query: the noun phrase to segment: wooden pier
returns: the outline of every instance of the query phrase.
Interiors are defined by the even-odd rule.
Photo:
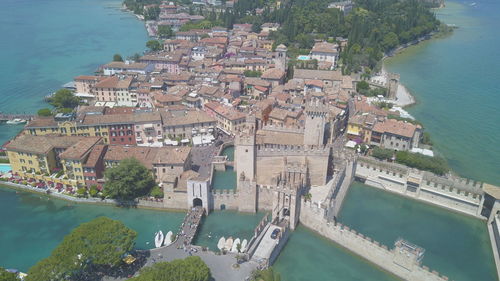
[[[4,122],[9,121],[15,119],[21,119],[29,121],[34,119],[35,115],[29,114],[14,114],[0,113],[0,122]]]

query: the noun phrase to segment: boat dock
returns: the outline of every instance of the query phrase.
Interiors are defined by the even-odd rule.
[[[4,122],[9,121],[16,119],[30,120],[34,119],[35,115],[29,114],[12,114],[0,113],[0,122]]]
[[[254,231],[254,235],[249,244],[248,250],[244,253],[234,253],[229,251],[222,253],[217,253],[200,246],[192,245],[192,241],[196,234],[200,225],[204,214],[204,209],[201,207],[194,207],[187,213],[176,237],[174,242],[168,246],[165,246],[145,251],[146,257],[145,262],[139,267],[147,267],[159,262],[168,262],[177,259],[183,259],[190,256],[198,256],[205,262],[210,269],[213,279],[220,281],[238,281],[249,280],[253,271],[257,269],[263,269],[271,265],[287,241],[289,232],[286,224],[268,221],[268,216],[265,216]],[[130,276],[106,276],[101,280],[110,281],[127,280]],[[281,229],[280,233],[273,239],[270,234],[277,228]],[[138,269],[134,269],[136,275]]]

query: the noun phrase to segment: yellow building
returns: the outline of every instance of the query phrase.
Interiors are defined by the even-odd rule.
[[[89,117],[85,117],[82,122],[76,121],[57,121],[52,117],[34,119],[25,127],[25,131],[34,136],[42,136],[52,134],[59,134],[69,136],[93,136],[102,137],[106,143],[109,143],[109,132],[108,125],[97,122],[97,118]],[[92,119],[91,121],[85,119]]]
[[[68,179],[76,181],[78,185],[79,184],[84,185],[85,181],[83,164],[85,163],[91,152],[93,147],[97,144],[102,143],[102,137],[86,137],[73,145],[69,147],[63,152],[59,154],[64,172]]]
[[[376,116],[372,114],[365,113],[365,114],[356,115],[350,118],[348,123],[347,130],[347,137],[352,140],[359,138],[365,143],[370,143],[372,130],[374,125],[377,120]]]
[[[58,168],[62,168],[59,158],[59,155],[67,149],[67,148],[77,144],[81,140],[85,139],[84,137],[68,136],[33,136],[25,134],[19,136],[12,140],[6,147],[9,160],[13,172],[18,174],[23,177],[38,178],[45,176],[50,176]]]

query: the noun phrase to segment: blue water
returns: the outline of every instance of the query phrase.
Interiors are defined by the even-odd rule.
[[[350,188],[339,217],[341,222],[391,248],[395,240],[401,237],[424,248],[426,252],[422,263],[430,268],[448,276],[450,280],[461,281],[488,280],[496,280],[496,270],[488,233],[486,225],[484,221],[448,211],[438,207],[412,200],[355,182]]]
[[[0,164],[0,172],[7,172],[11,170],[11,166],[8,164]]]
[[[135,248],[146,249],[154,247],[154,233],[161,230],[165,233],[171,230],[175,232],[179,227],[186,213],[165,212],[131,208],[130,209],[96,205],[76,204],[64,201],[28,193],[14,191],[0,186],[0,266],[8,268],[16,268],[25,272],[39,260],[50,255],[51,251],[61,242],[63,237],[80,224],[101,216],[105,216],[119,220],[129,227],[137,231],[138,235]]]
[[[2,0],[0,12],[0,33],[3,37],[0,41],[0,111],[12,113],[34,113],[41,107],[46,107],[43,101],[44,96],[54,91],[77,75],[93,73],[99,65],[109,62],[115,53],[120,53],[125,57],[144,50],[147,37],[143,24],[135,19],[133,15],[119,11],[121,0]],[[0,145],[17,133],[23,127],[2,124],[0,128]]]
[[[500,185],[500,166],[498,162],[500,158],[500,101],[500,88],[498,82],[500,75],[500,38],[498,31],[500,24],[500,0],[473,0],[469,1],[446,1],[447,8],[436,11],[442,21],[459,26],[451,36],[426,42],[410,49],[388,61],[386,65],[390,71],[400,73],[402,82],[411,90],[419,103],[409,109],[410,113],[423,123],[426,130],[430,132],[435,144],[435,148],[447,159],[454,170],[464,176]]]

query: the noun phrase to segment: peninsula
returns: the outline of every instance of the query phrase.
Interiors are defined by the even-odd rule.
[[[7,186],[83,203],[106,204],[183,211],[187,213],[180,228],[167,239],[159,232],[157,248],[149,250],[136,250],[132,247],[136,234],[117,222],[101,218],[76,228],[56,249],[52,255],[31,268],[25,280],[59,280],[85,277],[94,280],[148,280],[165,272],[180,270],[185,274],[200,274],[200,280],[268,280],[275,275],[271,267],[299,223],[403,280],[449,280],[446,275],[422,265],[426,247],[401,238],[388,247],[345,225],[337,218],[351,183],[357,180],[385,192],[390,192],[484,220],[488,224],[495,258],[498,262],[499,217],[500,201],[499,187],[458,177],[452,173],[443,159],[433,153],[431,140],[421,124],[410,116],[402,107],[411,103],[411,99],[399,83],[399,75],[380,70],[381,59],[396,48],[446,28],[430,11],[433,1],[323,1],[219,1],[184,3],[126,0],[124,5],[146,21],[148,32],[157,38],[146,42],[150,52],[125,59],[118,53],[92,75],[76,76],[73,82],[47,99],[53,108],[41,109],[4,148],[9,165],[0,178]],[[249,213],[266,212],[249,241],[231,237],[221,237],[217,252],[193,243],[205,216],[210,216],[213,210],[227,210]],[[116,231],[104,228],[112,236],[117,235],[119,252],[112,254],[97,250],[108,246],[92,229],[116,224]],[[69,241],[81,235],[93,243],[76,243],[72,249]],[[234,182],[220,181],[221,174],[231,177]]]

